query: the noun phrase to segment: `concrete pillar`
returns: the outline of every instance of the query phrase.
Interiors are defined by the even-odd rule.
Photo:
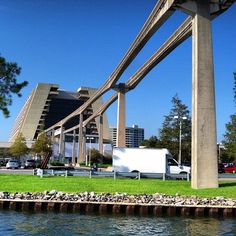
[[[52,150],[52,161],[54,161],[54,154],[55,156],[54,150],[55,136],[55,131],[54,128],[51,132],[51,136]]]
[[[103,115],[100,115],[99,120],[99,150],[100,154],[104,155],[103,154]]]
[[[61,130],[59,142],[59,156],[62,158],[64,158],[65,152],[65,141],[64,128],[65,127],[61,126]]]
[[[83,127],[83,140],[82,149],[83,153],[82,156],[84,162],[86,159],[87,152],[86,147],[86,127]]]
[[[192,43],[193,49],[192,88],[192,188],[196,189],[205,188],[218,188],[217,157],[216,134],[215,94],[214,89],[213,57],[212,46],[211,24],[210,19],[210,5],[209,0],[195,0],[196,12],[193,16],[193,22],[192,26],[193,32],[192,34],[193,38]]]
[[[126,126],[125,121],[126,119],[125,114],[125,92],[121,91],[119,91],[118,94],[118,103],[117,120],[117,135],[116,146],[119,147],[125,147],[125,130]]]
[[[75,158],[75,151],[76,137],[76,130],[73,130],[73,136],[72,151],[72,164],[75,165],[76,165]]]
[[[79,130],[78,145],[78,155],[77,164],[79,164],[79,163],[84,161],[83,156],[83,115],[81,112],[80,117],[80,124],[79,122],[80,126]]]

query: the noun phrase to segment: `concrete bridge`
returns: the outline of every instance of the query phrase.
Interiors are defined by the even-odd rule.
[[[85,140],[84,136],[83,129],[94,117],[100,117],[99,136],[99,142],[100,152],[102,152],[103,132],[102,117],[104,112],[114,101],[118,99],[117,119],[117,147],[125,147],[125,94],[136,87],[143,78],[160,62],[180,44],[185,40],[192,35],[192,187],[197,189],[200,188],[214,188],[218,187],[217,159],[216,140],[216,125],[215,102],[214,82],[213,59],[212,44],[211,21],[229,8],[236,0],[159,0],[137,36],[120,62],[109,77],[93,96],[79,108],[63,119],[43,132],[50,132],[54,133],[55,129],[61,128],[60,143],[60,153],[63,154],[63,146],[64,134],[79,129],[79,146],[78,161],[84,161],[84,144]],[[149,40],[155,33],[168,19],[176,10],[181,10],[189,15],[187,18],[179,27],[145,63],[124,83],[118,83],[119,78]],[[98,109],[98,111],[86,120],[83,119],[83,114],[88,107],[107,91],[112,89],[115,91],[112,97]],[[65,131],[63,127],[70,119],[78,114],[80,117],[79,125],[77,125]],[[73,156],[72,161],[76,160]],[[207,171],[204,169],[207,165]]]

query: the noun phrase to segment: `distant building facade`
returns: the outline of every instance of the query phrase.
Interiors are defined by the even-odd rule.
[[[58,122],[67,116],[86,102],[97,90],[93,88],[81,87],[75,92],[71,92],[59,89],[59,86],[55,84],[47,84],[39,83],[36,87],[31,93],[17,117],[13,126],[9,141],[13,142],[19,133],[23,134],[27,141],[31,141],[35,140],[40,132],[44,129],[46,129],[51,126]],[[87,125],[86,130],[86,135],[97,137],[98,135],[98,127],[99,121],[97,117]],[[102,98],[96,100],[90,107],[89,106],[83,114],[85,120],[97,110],[102,104]],[[103,119],[103,136],[105,140],[110,140],[109,127],[107,119],[105,113]],[[79,116],[76,116],[71,119],[65,124],[64,128],[67,129],[79,124]],[[68,139],[70,139],[70,134],[68,134]]]
[[[144,130],[143,128],[139,128],[138,125],[134,125],[131,127],[126,127],[126,131],[125,133],[126,139],[125,144],[126,142],[126,147],[139,147],[141,143],[144,139]],[[110,132],[111,138],[113,145],[114,146],[116,146],[117,131],[117,127],[111,127],[109,128]]]

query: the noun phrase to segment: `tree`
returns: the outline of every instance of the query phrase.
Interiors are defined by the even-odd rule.
[[[225,147],[224,154],[224,156],[227,156],[227,158],[225,158],[225,161],[229,162],[233,162],[236,161],[236,114],[230,116],[230,122],[226,124],[226,132],[224,135],[224,139],[223,143]]]
[[[44,133],[44,134],[38,136],[37,140],[35,142],[32,146],[31,151],[36,154],[40,156],[41,157],[45,157],[48,153],[52,151],[52,143],[50,138]]]
[[[14,142],[11,146],[9,151],[11,155],[15,157],[20,159],[20,157],[28,153],[28,148],[25,143],[25,139],[22,134],[23,133],[19,133],[19,134],[16,138]]]
[[[9,156],[10,155],[9,150],[8,148],[0,148],[0,158],[4,158]]]
[[[225,149],[223,152],[224,161],[228,162],[232,162],[236,161],[236,113],[230,116],[230,123],[229,121],[226,125],[226,131],[224,135],[224,138],[223,143],[225,147]],[[233,87],[234,94],[234,98],[235,106],[236,108],[236,72],[233,73],[234,79],[234,89]]]
[[[90,152],[91,154],[91,161],[90,159],[92,165],[93,162],[94,164],[98,164],[103,162],[103,157],[102,153],[101,155],[99,151],[93,148],[93,150],[92,148]]]
[[[21,69],[16,63],[8,62],[4,58],[0,56],[0,109],[5,117],[9,117],[9,112],[8,108],[12,103],[12,94],[15,94],[20,97],[21,95],[20,90],[28,84],[27,80],[22,82],[23,83],[18,83],[16,79],[16,77],[20,74],[21,70]]]
[[[185,106],[176,94],[172,99],[173,108],[171,110],[168,116],[165,116],[165,120],[164,120],[162,128],[160,129],[160,133],[159,142],[157,143],[157,147],[168,148],[177,161],[178,157],[179,149],[179,145],[180,121],[182,125],[182,133],[181,137],[182,143],[181,147],[182,153],[182,161],[187,162],[185,161],[190,161],[191,157],[191,120],[190,113],[186,105]],[[186,120],[181,118],[186,117]],[[175,117],[179,117],[176,120]]]
[[[152,136],[148,139],[146,139],[141,142],[140,146],[144,146],[148,148],[157,148],[159,145],[159,141],[157,137],[156,136]]]

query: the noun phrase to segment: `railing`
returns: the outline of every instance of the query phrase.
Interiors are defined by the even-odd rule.
[[[94,177],[103,177],[103,178],[107,177],[116,179],[119,178],[127,178],[140,179],[138,180],[145,178],[157,179],[168,180],[166,179],[173,180],[180,179],[190,181],[190,174],[176,174],[156,173],[152,173],[132,172],[110,172],[106,171],[80,170],[63,170],[43,169],[38,169],[34,171],[34,175],[38,175],[42,178],[48,176],[66,176],[64,177],[71,176],[82,176],[91,178]]]

